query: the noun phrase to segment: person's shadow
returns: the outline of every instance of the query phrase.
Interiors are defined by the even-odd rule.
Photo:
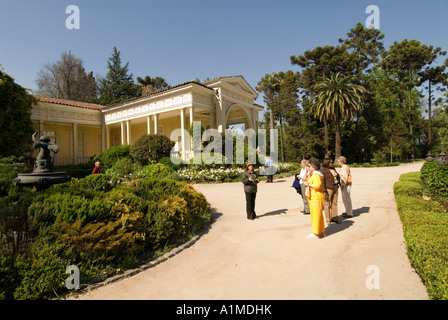
[[[326,236],[328,236],[344,230],[349,228],[350,227],[354,224],[354,221],[350,220],[353,219],[351,218],[346,219],[341,216],[339,216],[339,221],[342,223],[338,224],[333,224],[333,223],[326,227],[325,232]],[[370,207],[360,207],[362,208],[354,209],[353,212],[353,218],[358,217],[362,214],[367,213],[370,211]]]
[[[279,215],[284,213],[285,215],[288,210],[289,209],[279,209],[277,210],[276,210],[264,213],[260,215],[258,215],[259,218],[262,217],[274,215]]]
[[[360,214],[368,213],[370,211],[370,207],[360,207],[362,208],[354,209],[353,212],[353,216],[356,217],[362,215]]]
[[[353,221],[349,220],[344,220],[344,219],[338,224],[333,224],[333,223],[329,225],[325,228],[325,235],[328,236],[329,236],[338,232],[340,232],[351,227],[354,223]],[[342,219],[341,217],[338,219]]]

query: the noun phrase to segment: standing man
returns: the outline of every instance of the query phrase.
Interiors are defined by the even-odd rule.
[[[244,185],[244,190],[246,198],[246,207],[247,219],[252,220],[257,218],[255,211],[255,202],[257,190],[257,185],[259,182],[258,176],[255,172],[252,164],[247,162],[246,169],[242,175],[242,182]]]

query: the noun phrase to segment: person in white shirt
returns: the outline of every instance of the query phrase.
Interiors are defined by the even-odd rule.
[[[337,158],[337,162],[341,169],[339,173],[341,182],[341,191],[342,199],[346,212],[341,215],[345,218],[349,218],[353,217],[353,213],[351,195],[350,195],[352,184],[351,179],[351,175],[350,170],[346,163],[346,158],[342,156]],[[349,178],[350,175],[350,180]]]
[[[273,181],[273,174],[274,170],[273,163],[272,159],[268,156],[266,157],[265,166],[265,170],[267,178],[267,183],[272,183]]]
[[[310,214],[310,210],[308,200],[306,196],[305,195],[305,191],[306,187],[304,183],[307,179],[309,175],[308,162],[309,161],[305,159],[301,161],[301,164],[302,168],[298,176],[296,177],[298,178],[300,182],[301,194],[304,205],[304,210],[300,212],[304,214]]]

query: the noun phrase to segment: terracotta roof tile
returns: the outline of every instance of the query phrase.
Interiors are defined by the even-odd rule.
[[[103,108],[111,108],[123,105],[129,103],[135,102],[139,100],[144,100],[165,92],[167,92],[173,89],[192,84],[195,84],[203,87],[213,91],[213,89],[201,83],[194,80],[193,80],[191,81],[190,81],[173,86],[167,87],[167,88],[156,91],[148,95],[133,98],[117,103],[111,105]]]
[[[35,96],[36,100],[40,102],[52,103],[57,104],[70,106],[88,109],[96,110],[100,110],[106,107],[96,104],[84,102],[75,101],[56,98],[52,98],[39,96]]]

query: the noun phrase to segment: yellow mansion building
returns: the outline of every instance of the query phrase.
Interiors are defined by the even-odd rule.
[[[242,76],[231,76],[221,77],[201,83],[194,81],[187,82],[146,96],[133,99],[112,106],[108,106],[37,96],[37,103],[33,108],[31,117],[39,136],[46,135],[50,137],[53,143],[57,143],[60,147],[59,153],[55,154],[54,161],[55,165],[78,164],[87,162],[91,156],[102,153],[107,147],[125,144],[131,144],[144,134],[163,134],[169,137],[174,129],[183,129],[188,131],[193,121],[200,121],[202,126],[206,129],[211,128],[223,133],[230,125],[244,124],[244,128],[258,130],[258,114],[264,108],[254,102],[258,97],[257,92],[250,86]],[[173,156],[178,156],[184,159],[189,159],[194,155],[183,135],[175,144]]]

